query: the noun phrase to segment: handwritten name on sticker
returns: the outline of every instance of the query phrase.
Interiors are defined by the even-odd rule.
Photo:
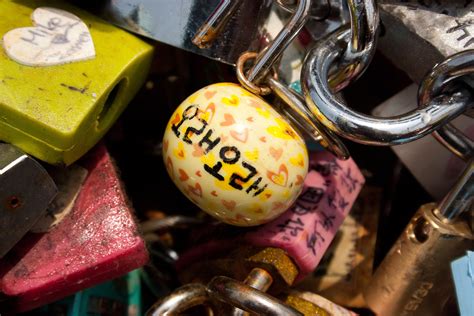
[[[29,66],[49,66],[75,62],[91,59],[95,57],[95,50],[92,38],[88,28],[84,22],[76,16],[66,11],[54,8],[44,7],[35,9],[31,16],[34,27],[27,27],[15,29],[8,32],[3,36],[3,46],[7,55],[13,60],[21,64]]]
[[[313,156],[310,163],[311,167],[310,171],[305,179],[303,192],[292,206],[283,214],[275,220],[253,231],[246,234],[245,239],[254,245],[261,246],[282,248],[294,259],[300,269],[300,278],[314,270],[327,250],[337,231],[352,207],[365,181],[359,169],[352,159],[344,161],[335,158],[326,151]]]

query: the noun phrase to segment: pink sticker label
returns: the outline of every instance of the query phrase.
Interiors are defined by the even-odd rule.
[[[340,226],[352,207],[365,181],[359,169],[352,159],[344,161],[338,159],[326,152],[312,154],[310,165],[310,171],[305,180],[303,192],[289,210],[273,221],[253,231],[246,234],[245,239],[253,245],[268,247],[276,247],[284,249],[295,261],[300,269],[299,279],[315,269],[334,237]]]

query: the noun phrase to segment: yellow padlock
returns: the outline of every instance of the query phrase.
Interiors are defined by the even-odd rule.
[[[176,185],[188,198],[209,214],[227,223],[240,226],[252,226],[267,222],[279,215],[290,207],[301,191],[308,166],[308,155],[304,140],[283,117],[261,98],[233,83],[217,83],[204,88],[194,93],[178,106],[166,128],[163,144],[163,157],[168,172]]]
[[[136,37],[68,4],[55,1],[28,0],[14,1],[0,0],[0,35],[2,42],[0,49],[0,140],[11,143],[37,158],[52,164],[69,165],[79,158],[101,138],[118,117],[143,83],[152,59],[152,47]]]

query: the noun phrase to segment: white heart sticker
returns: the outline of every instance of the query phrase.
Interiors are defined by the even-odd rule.
[[[46,7],[40,7],[35,10],[32,15],[32,19],[34,27],[27,27],[15,29],[6,33],[3,38],[3,45],[7,55],[15,61],[21,64],[29,66],[49,66],[87,60],[95,57],[95,50],[92,38],[88,28],[84,22],[76,16],[63,10]]]

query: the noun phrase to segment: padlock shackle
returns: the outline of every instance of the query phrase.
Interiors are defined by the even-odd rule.
[[[152,306],[146,313],[147,316],[158,316],[175,315],[183,312],[192,307],[200,305],[210,301],[210,300],[206,286],[198,283],[190,283],[179,288],[167,296],[161,299]]]
[[[472,213],[474,210],[474,159],[471,159],[468,163],[462,175],[450,191],[440,203],[437,208],[437,214],[441,215],[445,220],[453,220],[461,214],[468,211]]]
[[[285,106],[283,110],[288,118],[298,126],[315,141],[319,143],[327,150],[339,159],[345,160],[350,157],[350,153],[338,136],[336,135],[330,130],[324,127],[318,120],[313,118],[313,117],[305,105],[305,102],[303,97],[290,89],[279,81],[271,77],[267,79],[268,85],[277,96],[284,101]]]
[[[348,42],[351,36],[350,29],[344,28],[321,41],[308,53],[303,66],[301,82],[307,105],[313,114],[328,128],[342,136],[359,143],[371,145],[396,145],[412,141],[432,132],[438,127],[447,123],[471,107],[472,101],[472,93],[466,89],[461,89],[447,96],[443,95],[433,98],[428,105],[402,115],[388,118],[380,118],[360,113],[350,109],[340,97],[336,96],[330,86],[330,79],[329,72],[332,66],[343,53],[341,41]],[[360,60],[353,64],[353,68],[365,67],[371,57],[368,53],[364,56],[360,55]]]
[[[208,287],[211,298],[219,300],[249,312],[260,315],[277,316],[283,315],[292,316],[302,316],[303,314],[275,298],[263,292],[253,288],[243,283],[228,277],[222,276],[215,277],[209,282]]]
[[[457,156],[465,161],[467,161],[474,156],[474,142],[453,125],[451,124],[447,124],[441,127],[437,130],[432,133],[434,138],[448,149]]]
[[[293,40],[310,17],[310,11],[312,3],[312,0],[298,0],[298,3],[294,12],[289,21],[273,40],[270,45],[264,48],[257,56],[253,65],[247,73],[247,79],[252,83],[257,84],[264,79],[283,52]]]

